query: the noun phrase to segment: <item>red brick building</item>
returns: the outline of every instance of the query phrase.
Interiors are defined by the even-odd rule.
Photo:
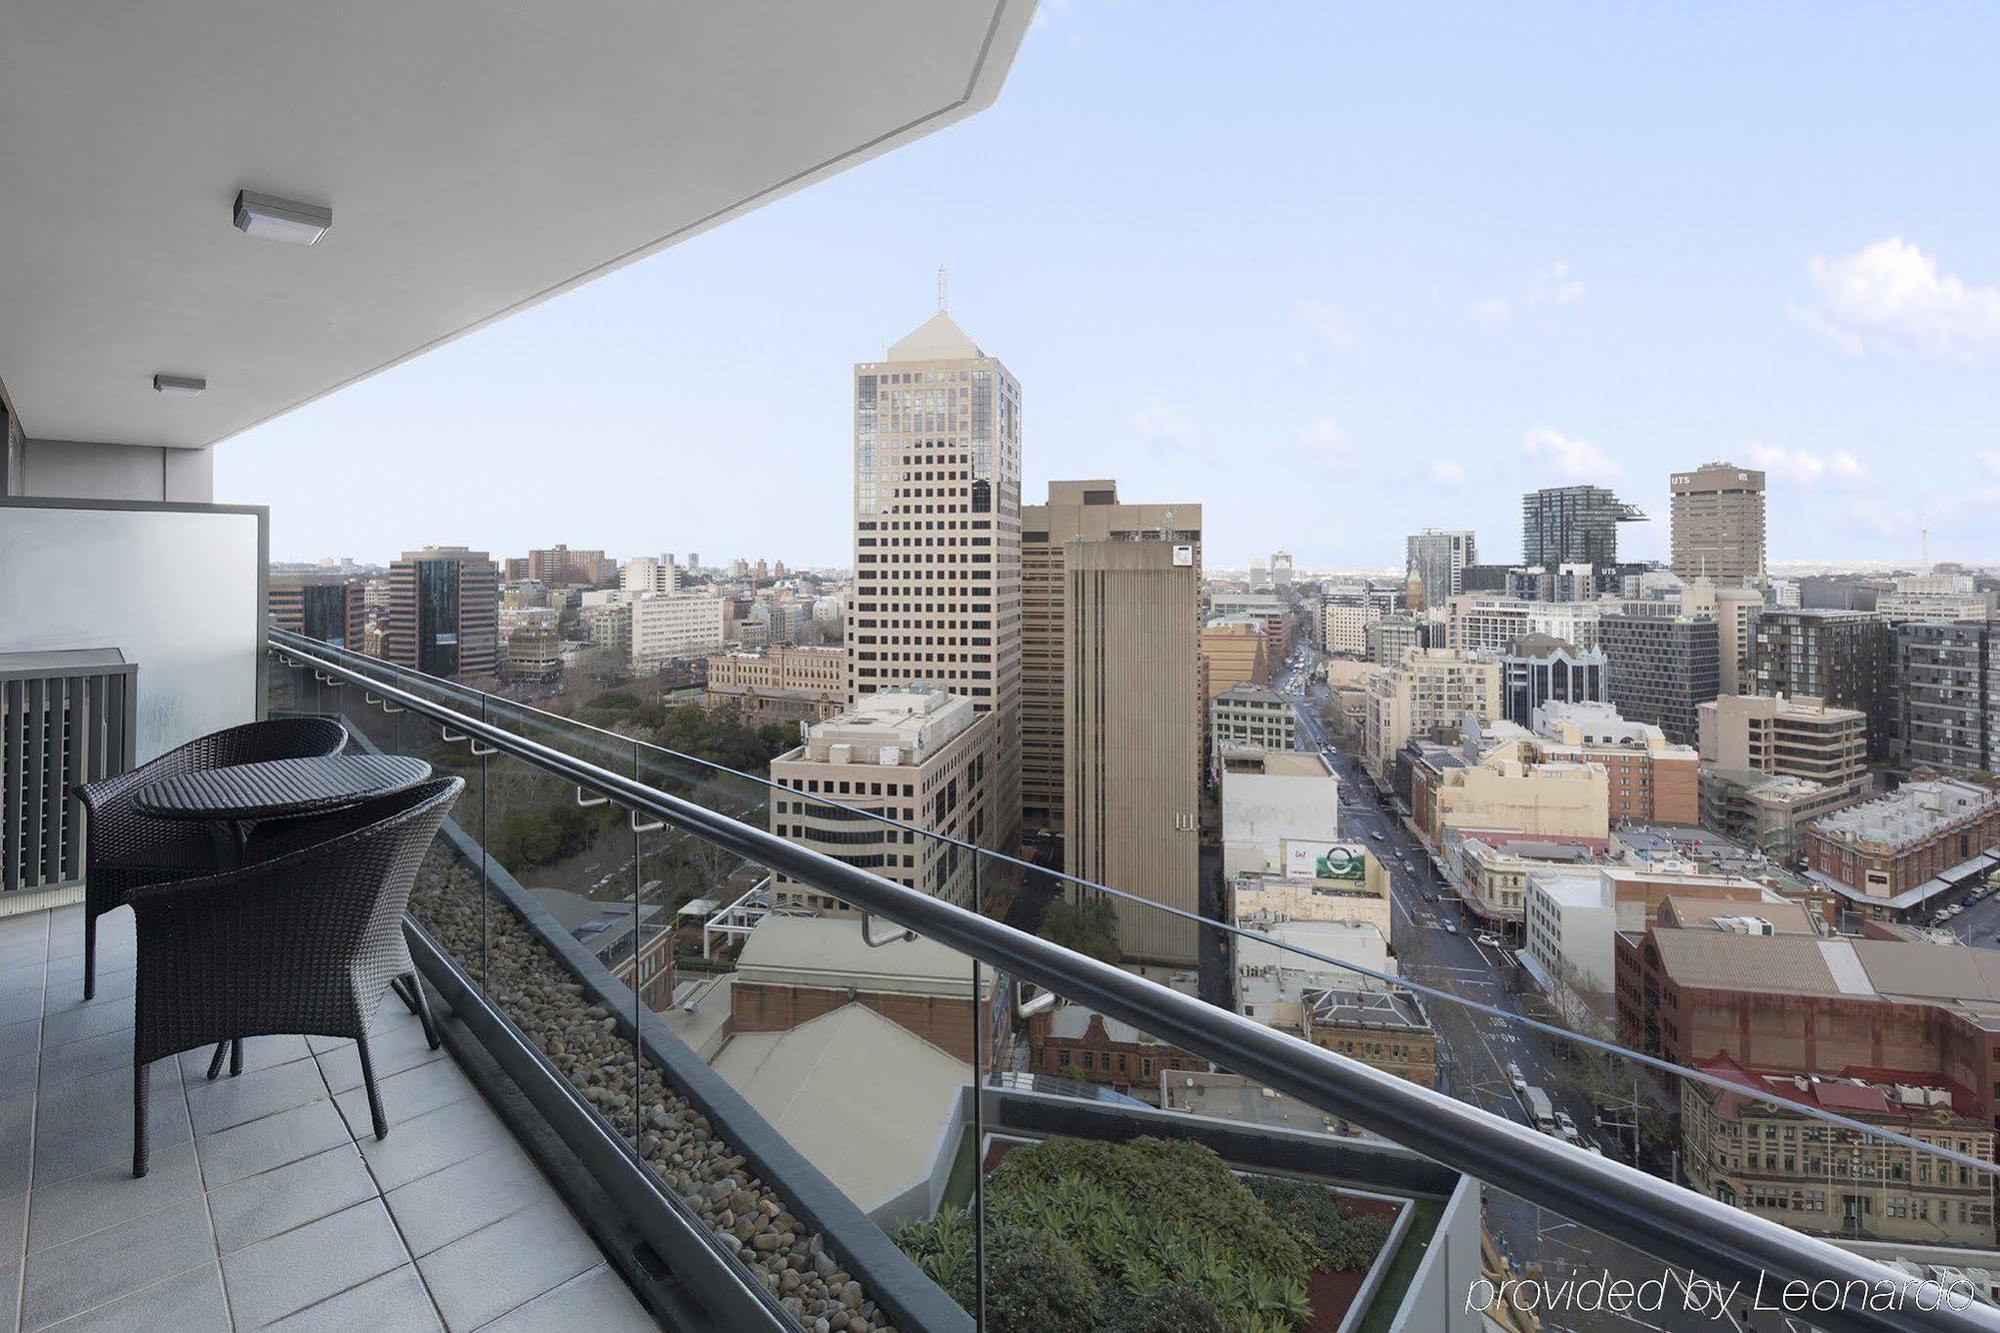
[[[1031,1072],[1101,1084],[1150,1102],[1157,1102],[1162,1072],[1210,1069],[1209,1062],[1139,1031],[1131,1025],[1074,1004],[1064,1004],[1030,1018],[1028,1037]]]
[[[1940,878],[2000,844],[2000,796],[1980,785],[1952,779],[1908,783],[1889,796],[1848,807],[1812,823],[1806,836],[1809,867],[1867,899],[1890,899],[1937,879],[1940,893],[1949,887]]]
[[[2000,1087],[2000,950],[1878,939],[1824,939],[1801,935],[1745,935],[1718,929],[1654,928],[1617,937],[1615,990],[1620,1040],[1631,1047],[1692,1067],[1721,1055],[1751,1068],[1838,1070],[1852,1066],[1934,1073],[1972,1091],[1982,1121],[1993,1123]]]

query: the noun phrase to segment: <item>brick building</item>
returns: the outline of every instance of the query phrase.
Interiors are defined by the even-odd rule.
[[[1814,875],[1864,909],[1900,910],[1918,905],[1933,894],[1950,891],[1961,876],[1955,873],[2000,843],[2000,796],[1980,785],[1953,779],[1908,783],[1891,795],[1849,807],[1812,823],[1807,834],[1807,858]]]
[[[1132,1025],[1075,1004],[1063,1004],[1032,1016],[1028,1032],[1030,1072],[1101,1084],[1149,1102],[1158,1102],[1161,1072],[1209,1069],[1208,1062],[1138,1030]]]

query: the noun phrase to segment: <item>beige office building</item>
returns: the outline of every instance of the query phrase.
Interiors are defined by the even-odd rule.
[[[771,765],[771,829],[781,837],[920,891],[971,906],[975,856],[966,849],[914,829],[969,843],[988,803],[991,715],[977,712],[972,702],[934,687],[908,687],[873,693],[849,710],[811,727],[806,744],[775,758]],[[776,905],[831,912],[852,910],[842,901],[778,875],[774,887]],[[896,825],[869,818],[863,811],[876,813]]]
[[[1412,649],[1397,666],[1383,668],[1370,676],[1363,736],[1363,765],[1379,787],[1391,787],[1396,757],[1413,736],[1434,738],[1457,737],[1468,714],[1488,723],[1501,716],[1501,667],[1497,658],[1473,655],[1457,649]]]
[[[1069,874],[1187,912],[1198,912],[1201,714],[1197,705],[1200,576],[1186,542],[1148,541],[1076,541],[1065,548],[1063,627],[1063,791],[1064,867]],[[1182,964],[1196,960],[1197,936],[1192,924],[1127,902],[1118,906],[1121,947],[1128,958]]]
[[[1764,578],[1766,549],[1765,473],[1718,461],[1671,477],[1671,555],[1673,571],[1684,579],[1704,577],[1722,585],[1750,583]]]
[[[1201,508],[1198,504],[1161,505],[1120,503],[1115,480],[1051,481],[1046,504],[1023,506],[1021,554],[1021,703],[1023,827],[1062,832],[1064,821],[1064,644],[1067,585],[1065,553],[1079,543],[1124,542],[1164,542],[1171,547],[1185,547],[1195,591],[1187,610],[1191,637],[1200,630]],[[1167,710],[1158,682],[1133,682],[1148,704]],[[1164,590],[1165,583],[1133,579],[1124,590],[1135,593]],[[1187,707],[1196,707],[1196,696],[1189,695]]]
[[[921,683],[943,687],[992,717],[990,770],[983,785],[990,804],[970,834],[980,845],[1012,853],[1017,843],[1021,803],[1020,671],[1021,635],[1021,397],[1016,380],[941,311],[889,349],[885,360],[855,365],[854,480],[855,577],[850,630],[849,698],[858,704],[880,691]]]
[[[1839,787],[1858,785],[1867,773],[1867,715],[1859,710],[1834,706],[1815,698],[1772,696],[1722,696],[1698,706],[1698,736],[1702,761],[1724,769],[1803,779]]]

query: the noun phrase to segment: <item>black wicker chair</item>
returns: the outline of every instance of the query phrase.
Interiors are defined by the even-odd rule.
[[[88,814],[86,852],[84,998],[94,997],[97,918],[127,903],[130,892],[139,885],[213,873],[218,869],[213,832],[199,823],[159,820],[140,815],[134,807],[135,792],[148,783],[187,772],[279,759],[320,757],[340,753],[349,738],[345,727],[329,718],[303,717],[260,721],[222,730],[185,744],[129,772],[78,787],[75,794]]]
[[[137,920],[138,960],[134,1008],[134,1176],[146,1175],[149,1063],[203,1046],[262,1035],[302,1034],[355,1039],[377,1139],[388,1134],[367,1045],[366,1030],[391,985],[419,1012],[434,1047],[436,1036],[403,934],[402,922],[417,870],[464,781],[445,777],[363,803],[336,817],[347,829],[330,838],[221,874],[138,886],[128,896]]]

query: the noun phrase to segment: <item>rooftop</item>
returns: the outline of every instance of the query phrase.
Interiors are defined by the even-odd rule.
[[[1770,1069],[1748,1069],[1724,1054],[1698,1064],[1701,1070],[1736,1083],[1756,1094],[1766,1094],[1815,1106],[1837,1114],[1874,1120],[1910,1122],[1940,1113],[1975,1119],[1980,1115],[1977,1099],[1968,1088],[1934,1073],[1848,1065],[1836,1074]],[[1778,1110],[1751,1097],[1725,1090],[1704,1089],[1713,1111],[1720,1119],[1735,1120],[1746,1105]]]
[[[971,967],[966,955],[918,936],[876,948],[865,943],[861,919],[846,915],[815,917],[774,914],[764,917],[748,935],[737,961],[737,984],[767,983],[845,988],[850,985],[871,992],[897,992],[962,998],[971,994]]]
[[[1982,786],[1952,778],[1907,783],[1894,793],[1841,810],[1815,821],[1811,830],[1820,835],[1858,848],[1897,849],[1918,843],[2000,803],[2000,796]]]
[[[806,745],[779,758],[784,761],[889,766],[920,766],[977,723],[978,718],[971,700],[934,687],[909,687],[866,695],[850,709],[811,727]]]

